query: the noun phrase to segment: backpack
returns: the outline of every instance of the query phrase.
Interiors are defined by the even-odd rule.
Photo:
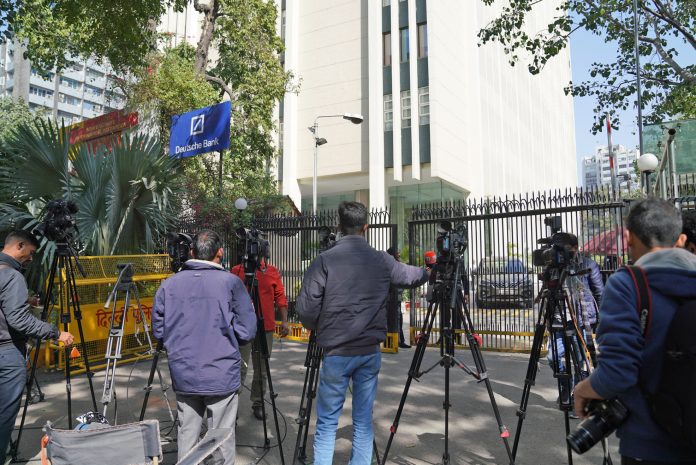
[[[684,444],[696,449],[696,299],[681,300],[666,335],[662,369],[657,390],[653,393],[648,393],[641,387],[647,402],[653,420],[671,436]],[[640,319],[643,336],[648,339],[652,316],[652,300],[645,270],[637,266],[627,266],[626,268],[633,280],[638,292],[638,314]]]

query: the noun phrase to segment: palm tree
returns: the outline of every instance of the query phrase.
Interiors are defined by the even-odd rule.
[[[178,160],[161,155],[160,143],[153,137],[137,135],[125,135],[114,141],[110,149],[103,145],[95,149],[86,144],[71,146],[66,128],[48,120],[41,120],[19,126],[4,142],[0,150],[0,230],[20,227],[31,230],[39,221],[42,208],[52,199],[61,198],[75,202],[79,209],[76,218],[81,253],[100,255],[148,252],[154,249],[157,236],[173,224],[176,216],[179,168]],[[46,249],[50,254],[54,245],[49,243]]]

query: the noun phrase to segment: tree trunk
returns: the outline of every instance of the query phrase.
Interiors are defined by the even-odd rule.
[[[214,30],[220,4],[220,0],[212,0],[210,5],[202,5],[199,0],[194,0],[194,6],[195,10],[204,14],[201,36],[197,45],[195,57],[195,72],[199,74],[204,74],[207,67],[209,50],[212,42]]]

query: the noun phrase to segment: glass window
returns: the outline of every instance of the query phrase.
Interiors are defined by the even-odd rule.
[[[409,33],[408,28],[401,28],[400,31],[400,62],[407,62],[409,59]]]
[[[391,54],[392,56],[391,49],[391,34],[391,32],[383,33],[383,66],[391,66],[391,59],[392,61]]]
[[[104,73],[98,71],[93,69],[88,69],[86,75],[91,79],[99,79],[104,77]]]
[[[419,88],[419,94],[418,98],[419,106],[419,125],[426,125],[430,123],[429,112],[429,87],[425,87]]]
[[[60,79],[60,85],[61,85],[72,88],[73,89],[80,89],[80,83],[74,80],[68,78],[62,77]]]
[[[283,41],[284,41],[285,37],[286,23],[286,11],[287,10],[283,9],[281,15],[281,27],[280,36]]]
[[[393,131],[393,103],[391,94],[386,94],[388,95],[384,95],[384,131]]]
[[[424,58],[428,56],[428,48],[427,27],[427,23],[418,24],[418,58]]]
[[[31,85],[29,90],[30,94],[36,95],[40,97],[52,97],[53,95],[53,91],[38,87],[32,86]]]
[[[401,112],[402,128],[406,128],[411,127],[411,107],[410,90],[406,90],[401,92]]]
[[[391,0],[382,0],[382,5],[383,7],[390,6],[391,4]]]
[[[61,93],[59,93],[59,101],[66,104],[75,106],[79,105],[80,101],[80,100],[74,97]]]

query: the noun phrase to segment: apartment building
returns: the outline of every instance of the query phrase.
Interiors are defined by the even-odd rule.
[[[594,155],[583,158],[582,166],[583,170],[583,186],[588,189],[608,187],[611,186],[611,175],[609,154],[609,150],[608,146],[598,146]],[[612,145],[612,150],[615,157],[615,170],[618,187],[627,189],[637,187],[639,183],[639,179],[635,167],[635,163],[639,155],[637,149],[628,149],[620,144]]]
[[[125,101],[123,94],[118,90],[112,70],[91,60],[76,60],[72,66],[58,73],[54,71],[42,72],[32,66],[29,60],[24,58],[22,47],[12,42],[0,43],[0,96],[10,96],[15,99],[23,98],[33,110],[42,110],[55,119],[65,121],[66,125],[92,118],[123,108]]]

